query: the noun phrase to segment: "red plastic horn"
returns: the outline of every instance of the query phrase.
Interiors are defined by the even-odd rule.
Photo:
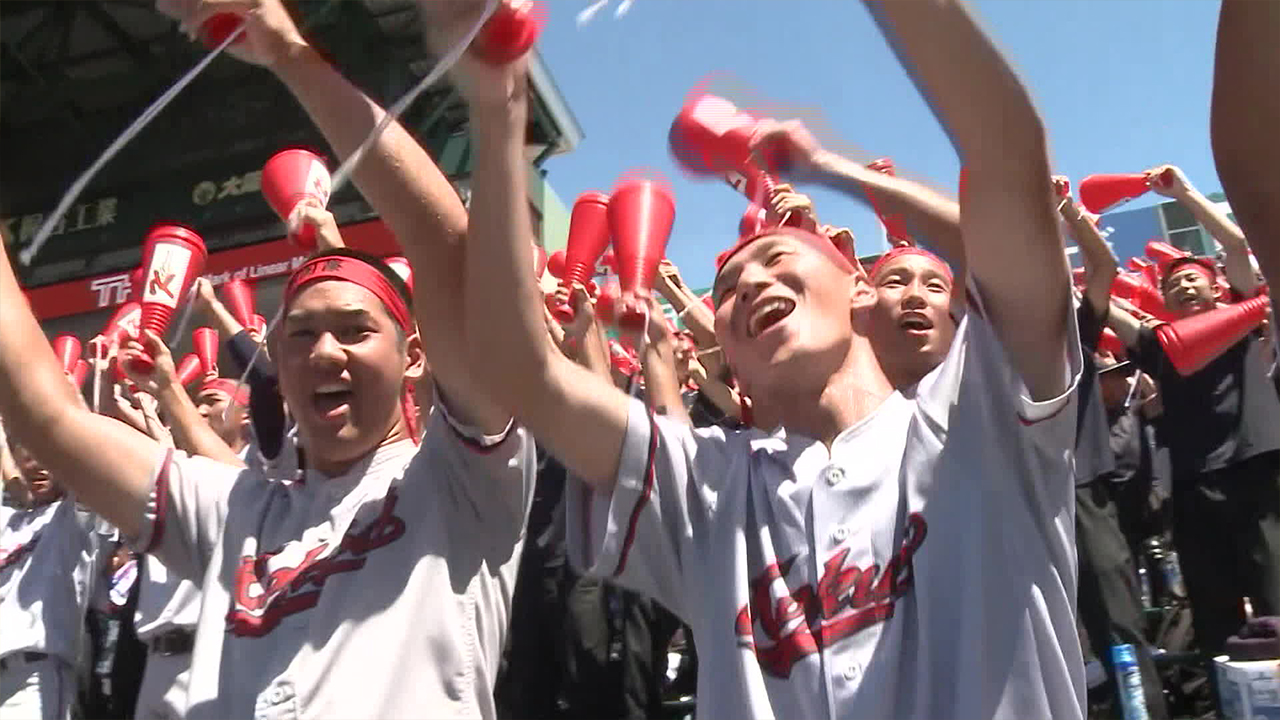
[[[1113,295],[1131,302],[1144,312],[1159,318],[1164,318],[1168,314],[1163,297],[1157,289],[1145,281],[1142,277],[1120,271],[1113,283],[1111,290]]]
[[[892,241],[914,244],[912,237],[907,233],[903,220],[896,214],[888,212],[876,199],[875,194],[868,189],[865,193],[875,212],[885,229],[887,237]],[[889,176],[896,176],[895,166],[891,158],[885,157],[867,163],[867,168]]]
[[[191,229],[174,225],[164,225],[153,229],[147,238],[143,258],[143,267],[147,268],[141,300],[141,328],[159,336],[163,335],[178,305],[185,297],[194,279],[202,273],[207,254],[202,238]],[[149,373],[154,367],[153,360],[145,355],[135,360],[134,367],[139,373]]]
[[[1127,349],[1116,333],[1110,327],[1104,327],[1099,339],[1098,349],[1109,352],[1114,356],[1122,359],[1127,357]]]
[[[73,335],[65,334],[57,337],[52,344],[53,349],[65,374],[73,373],[77,360],[81,358],[82,347],[80,341]]]
[[[192,334],[193,347],[200,362],[201,369],[205,377],[216,377],[218,373],[217,359],[219,339],[218,331],[209,327],[199,327],[194,330]]]
[[[608,208],[609,229],[612,236],[618,264],[618,272],[622,303],[618,318],[619,326],[643,331],[653,284],[659,262],[665,254],[675,215],[675,203],[670,190],[661,179],[633,176],[622,178],[611,197]]]
[[[1182,376],[1189,376],[1203,368],[1255,329],[1265,318],[1270,308],[1270,299],[1266,297],[1256,297],[1239,303],[1210,310],[1162,324],[1155,328],[1154,332],[1171,364]]]
[[[1162,269],[1175,260],[1189,257],[1190,253],[1177,248],[1166,242],[1158,240],[1150,240],[1145,247],[1145,255],[1157,264],[1157,266]]]
[[[210,17],[201,25],[198,35],[202,43],[209,49],[214,49],[224,41],[238,29],[244,20],[236,13],[219,13]],[[239,44],[244,42],[246,36],[242,35],[233,44]]]
[[[771,174],[787,164],[786,158],[763,147],[764,167],[760,167],[752,156],[751,141],[760,121],[744,112],[723,98],[703,92],[692,93],[670,127],[668,137],[670,151],[683,169],[698,175],[721,176],[753,202],[763,205],[775,184]]]
[[[88,362],[83,359],[78,359],[70,374],[72,380],[77,388],[82,388],[87,377],[90,367]]]
[[[129,337],[136,337],[139,333],[141,317],[141,307],[139,302],[131,301],[120,306],[105,325],[101,334],[105,339],[108,346],[118,345],[125,339]]]
[[[249,327],[261,336],[265,336],[267,329],[267,323],[265,317],[258,314],[253,314]]]
[[[176,369],[176,376],[179,384],[183,386],[187,386],[204,376],[201,360],[195,353],[188,353],[181,361]]]
[[[557,279],[563,278],[565,269],[566,255],[565,250],[557,250],[549,255],[547,259],[547,272]]]
[[[738,230],[739,238],[748,238],[756,235],[767,226],[767,210],[753,203],[748,206],[739,222],[739,226]]]
[[[262,171],[261,186],[265,199],[282,221],[287,221],[296,206],[309,199],[322,207],[327,207],[331,192],[331,175],[323,159],[310,151],[302,149],[290,149],[279,152],[267,161]],[[315,230],[313,226],[305,225],[290,240],[303,250],[314,250],[316,246]]]
[[[1086,281],[1086,272],[1085,268],[1072,268],[1072,275],[1073,283],[1078,287],[1082,287]]]
[[[585,285],[593,275],[595,266],[609,243],[610,235],[609,209],[611,202],[610,197],[596,192],[587,192],[579,196],[572,209],[561,287],[569,289],[576,283]],[[571,305],[556,303],[550,310],[557,321],[564,323],[573,321],[574,313]]]
[[[1141,196],[1151,189],[1150,177],[1141,173],[1131,173],[1129,174],[1099,174],[1087,176],[1080,181],[1079,192],[1081,203],[1091,212],[1102,213],[1120,204]]]
[[[252,289],[247,282],[241,279],[233,279],[227,281],[222,287],[222,294],[229,312],[241,326],[247,327],[254,312],[254,297]]]
[[[547,18],[547,12],[542,3],[525,1],[516,3],[502,2],[485,23],[469,48],[473,54],[486,62],[496,65],[504,65],[514,61],[527,53],[536,41]]]
[[[384,258],[385,263],[405,281],[412,293],[413,288],[413,273],[412,268],[408,260],[402,256],[396,255]]]
[[[617,282],[611,280],[603,284],[596,302],[595,313],[602,323],[608,326],[613,326],[617,324],[617,314],[620,292]]]
[[[130,298],[136,301],[140,302],[143,292],[144,268],[141,266],[135,268],[131,271],[129,276],[130,290]]]

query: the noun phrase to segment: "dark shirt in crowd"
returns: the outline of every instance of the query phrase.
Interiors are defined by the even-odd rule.
[[[250,391],[249,414],[260,452],[266,459],[273,459],[278,456],[283,445],[287,420],[279,387],[278,373],[272,362],[265,353],[259,353],[246,379]],[[227,341],[227,350],[233,362],[233,370],[238,374],[242,374],[259,346],[246,331],[242,330]]]
[[[1174,478],[1222,469],[1265,452],[1280,449],[1280,398],[1272,391],[1265,354],[1265,341],[1259,330],[1251,333],[1193,375],[1184,377],[1174,369],[1151,328],[1142,327],[1131,356],[1140,368],[1156,379],[1161,390],[1164,412],[1159,426],[1162,445],[1169,449]]]

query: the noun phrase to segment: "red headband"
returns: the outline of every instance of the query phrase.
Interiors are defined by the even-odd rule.
[[[312,283],[325,280],[335,280],[353,283],[366,289],[378,298],[406,335],[411,332],[412,323],[407,305],[400,294],[382,272],[363,260],[346,256],[329,255],[314,258],[306,262],[293,273],[285,290],[284,303],[286,308],[301,290]]]
[[[350,282],[364,288],[377,297],[407,337],[412,333],[413,324],[409,310],[404,299],[382,272],[364,260],[347,256],[329,255],[311,259],[298,268],[291,276],[284,294],[284,304],[286,308],[303,288],[314,282],[329,280]],[[408,384],[403,384],[400,403],[407,430],[415,445],[419,442],[420,429],[412,387]]]
[[[197,396],[209,391],[216,391],[224,393],[230,397],[233,403],[247,407],[250,395],[250,389],[246,386],[240,386],[237,390],[237,383],[229,379],[220,377],[205,381],[201,386]]]
[[[949,265],[938,256],[922,248],[911,245],[906,245],[893,248],[881,256],[872,267],[869,273],[869,277],[873,282],[879,273],[888,263],[897,258],[909,255],[918,255],[931,261],[942,269],[949,282],[953,283],[954,279]]]
[[[1211,285],[1217,281],[1216,269],[1208,259],[1194,256],[1187,256],[1173,259],[1165,266],[1161,283],[1161,290],[1163,291],[1174,274],[1189,267],[1202,273]]]
[[[715,262],[717,275],[734,255],[752,243],[764,237],[783,235],[800,240],[817,250],[835,264],[843,271],[850,274],[854,272],[853,264],[844,256],[830,239],[812,232],[791,226],[773,226],[759,229],[753,234],[742,237],[734,246],[718,255]]]

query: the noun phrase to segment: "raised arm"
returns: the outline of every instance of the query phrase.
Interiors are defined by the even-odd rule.
[[[454,69],[457,82],[470,103],[473,138],[472,202],[467,246],[465,324],[469,331],[469,361],[491,384],[492,390],[550,451],[581,478],[603,489],[612,489],[627,421],[628,397],[608,382],[565,357],[553,347],[545,329],[541,306],[543,297],[531,273],[530,221],[526,191],[527,162],[524,150],[527,82],[524,60],[502,67],[489,66],[465,56]],[[461,35],[460,28],[473,21],[479,4],[448,4],[430,5],[433,11],[427,25],[440,35]]]
[[[412,267],[415,279],[415,315],[431,369],[450,402],[450,411],[465,422],[497,434],[506,426],[509,415],[487,400],[463,358],[463,339],[457,319],[462,313],[463,252],[461,242],[467,227],[467,214],[459,196],[428,154],[398,122],[389,124],[352,174],[356,186],[393,231]],[[247,61],[268,67],[289,89],[336,152],[344,160],[355,151],[384,116],[384,110],[353,85],[317,53],[300,34],[280,0],[202,0],[193,27],[214,14],[232,12],[246,17],[246,41],[231,51]]]
[[[160,460],[160,446],[153,440],[111,418],[96,415],[84,405],[62,371],[36,321],[11,268],[6,243],[0,242],[0,355],[0,416],[5,418],[7,431],[80,500],[128,535],[137,535],[150,492],[152,476]]]
[[[123,367],[130,378],[142,389],[154,397],[168,420],[175,446],[193,455],[200,455],[236,467],[246,465],[214,431],[200,414],[187,392],[177,379],[171,354],[161,339],[147,331],[143,331],[143,344],[131,340],[122,352]],[[125,359],[138,355],[144,349],[154,360],[154,370],[147,374],[136,373]]]
[[[1221,7],[1217,39],[1211,115],[1211,138],[1217,170],[1236,217],[1248,238],[1274,296],[1275,289],[1280,287],[1280,170],[1280,94],[1275,91],[1280,72],[1280,3],[1251,0],[1224,0]]]
[[[1153,182],[1153,189],[1159,194],[1173,198],[1190,211],[1197,221],[1209,231],[1211,235],[1223,247],[1225,275],[1232,288],[1244,295],[1252,295],[1259,285],[1249,258],[1249,247],[1244,233],[1218,206],[1203,195],[1192,185],[1180,169],[1171,165],[1162,165],[1147,172],[1162,178],[1169,177],[1172,181],[1168,185]]]
[[[990,322],[1034,401],[1054,397],[1066,390],[1065,348],[1069,313],[1069,279],[1064,267],[1061,241],[1049,198],[1051,191],[1045,130],[1028,94],[1004,58],[959,0],[898,0],[886,2],[868,0],[868,6],[949,136],[963,166],[960,199],[961,234],[969,271],[985,299]]]
[[[1059,212],[1080,249],[1084,263],[1085,275],[1084,297],[1091,305],[1096,317],[1105,319],[1110,307],[1111,288],[1118,271],[1117,263],[1096,225],[1084,214],[1084,210],[1068,193],[1059,204]]]

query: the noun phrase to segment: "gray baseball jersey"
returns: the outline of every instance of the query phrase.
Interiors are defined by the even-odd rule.
[[[945,361],[914,388],[894,394],[869,416],[840,434],[831,446],[783,431],[695,429],[651,415],[640,402],[633,402],[612,497],[592,496],[583,484],[567,491],[571,561],[659,600],[691,625],[699,654],[698,715],[710,718],[1083,718],[1083,664],[1074,617],[1076,578],[1072,460],[1075,382],[1081,363],[1073,317],[1067,348],[1070,391],[1048,402],[1032,402],[1010,366],[974,294]]]
[[[301,482],[268,482],[258,469],[239,470],[170,450],[159,463],[147,523],[137,545],[155,553],[173,573],[202,581],[203,598],[190,676],[188,717],[494,717],[492,689],[505,636],[535,469],[534,447],[521,428],[488,439],[436,412],[419,447],[408,441],[382,446],[340,477],[326,478],[310,470]]]
[[[105,556],[100,549],[114,530],[94,514],[77,508],[73,498],[68,497],[33,509],[10,509],[0,533],[0,657],[23,651],[40,652],[57,657],[75,667],[81,660],[83,619]]]

